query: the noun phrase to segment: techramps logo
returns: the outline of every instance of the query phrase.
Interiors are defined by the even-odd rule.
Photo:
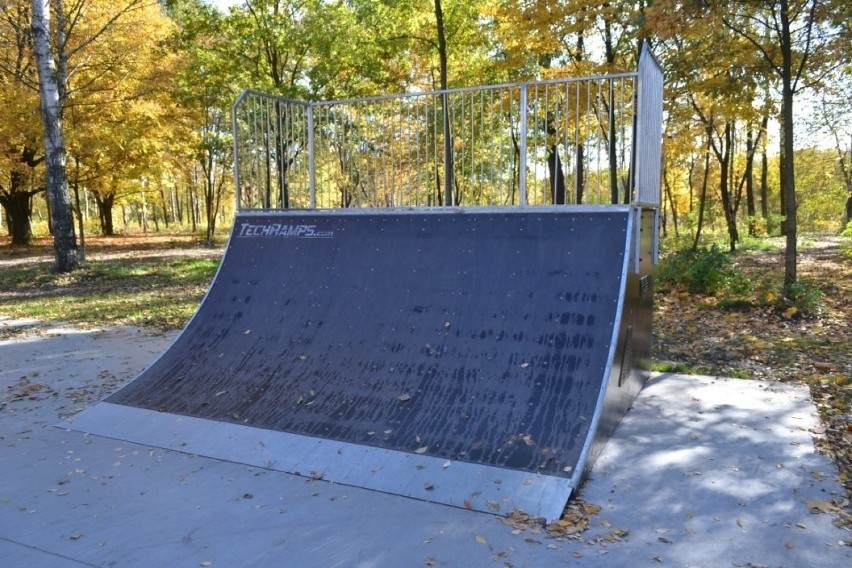
[[[246,222],[242,222],[238,228],[236,236],[243,238],[249,237],[256,238],[289,238],[312,239],[328,239],[334,237],[334,231],[318,229],[316,225],[302,224],[264,223],[255,224]]]

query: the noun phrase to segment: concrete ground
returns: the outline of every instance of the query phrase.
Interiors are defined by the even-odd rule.
[[[665,374],[651,379],[605,449],[580,494],[590,513],[587,532],[553,539],[543,528],[509,524],[494,516],[147,446],[77,433],[54,426],[132,378],[169,345],[175,334],[155,335],[130,327],[93,331],[0,319],[0,567],[156,566],[181,567],[214,566],[351,567],[446,566],[544,567],[553,566],[734,566],[835,567],[852,565],[851,533],[833,526],[831,513],[816,513],[842,492],[831,460],[815,453],[810,431],[819,424],[806,388],[786,384]]]

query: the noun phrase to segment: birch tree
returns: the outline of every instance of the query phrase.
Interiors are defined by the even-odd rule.
[[[54,270],[61,273],[73,271],[79,266],[79,261],[67,175],[65,142],[63,131],[63,105],[65,77],[59,75],[64,70],[57,65],[51,44],[51,14],[48,0],[32,0],[32,34],[39,79],[40,107],[44,132],[46,188],[53,230],[55,257]],[[63,0],[56,0],[58,18],[62,18]]]

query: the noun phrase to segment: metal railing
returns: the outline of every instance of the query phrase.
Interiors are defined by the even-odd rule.
[[[285,209],[456,205],[460,206],[583,203],[636,203],[658,207],[662,103],[662,72],[650,52],[644,49],[637,72],[570,79],[458,89],[338,101],[307,103],[252,91],[243,92],[232,108],[237,202],[240,209]]]

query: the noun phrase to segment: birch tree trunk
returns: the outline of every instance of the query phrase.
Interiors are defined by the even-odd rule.
[[[54,269],[58,272],[70,272],[80,266],[76,242],[71,202],[66,169],[66,152],[62,126],[62,92],[65,88],[60,83],[51,46],[50,23],[50,8],[48,0],[31,0],[32,10],[32,29],[34,48],[38,69],[40,93],[40,106],[44,132],[45,158],[47,195],[49,200],[54,239],[55,257]]]

